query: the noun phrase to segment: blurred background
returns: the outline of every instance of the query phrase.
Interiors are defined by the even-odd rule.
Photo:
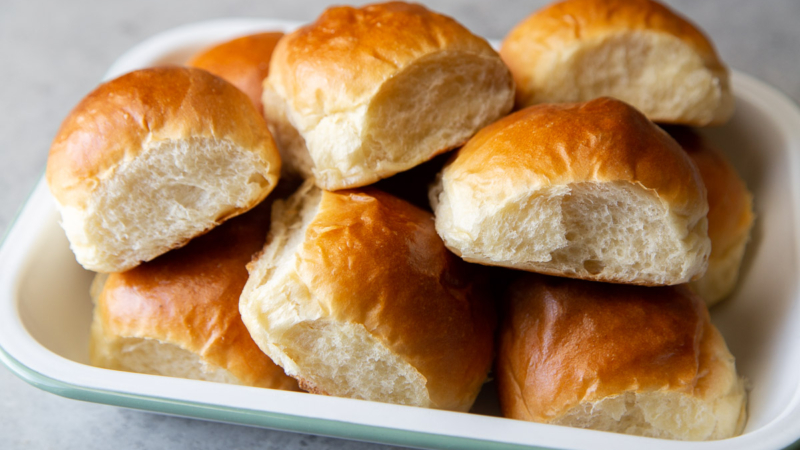
[[[342,3],[323,1],[254,1],[240,0],[183,2],[168,0],[141,0],[125,2],[93,0],[51,1],[0,0],[0,232],[4,233],[44,170],[49,146],[61,122],[74,105],[96,86],[107,69],[122,53],[148,37],[183,24],[228,17],[251,17],[311,21],[328,5]],[[0,365],[0,449],[100,448],[129,449],[155,448],[230,449],[246,448],[279,449],[384,449],[392,447],[169,417],[64,399],[31,387]],[[697,24],[713,40],[723,60],[734,69],[750,74],[777,88],[796,102],[800,100],[800,0],[665,0],[667,4]],[[475,0],[437,0],[422,2],[433,10],[452,16],[474,32],[488,38],[501,39],[519,20],[549,2],[540,0],[479,1]]]

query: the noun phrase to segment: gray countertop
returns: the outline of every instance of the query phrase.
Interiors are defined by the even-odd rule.
[[[47,1],[1,0],[0,5],[0,135],[0,230],[4,233],[44,169],[49,146],[63,118],[82,97],[93,89],[109,66],[123,52],[149,36],[182,24],[224,17],[260,17],[310,21],[331,1],[199,1],[146,0],[115,2],[97,0]],[[374,449],[391,447],[164,416],[65,399],[36,389],[13,375],[8,369],[0,365],[0,448],[76,448],[87,449],[112,447],[116,450],[148,448],[236,449],[241,448],[292,449]],[[800,0],[668,0],[669,4],[699,25],[713,39],[724,61],[731,67],[754,76],[774,86],[796,102],[800,102]],[[547,2],[541,0],[481,2],[477,0],[438,0],[424,2],[431,8],[456,18],[476,33],[492,38],[501,38],[517,21]]]

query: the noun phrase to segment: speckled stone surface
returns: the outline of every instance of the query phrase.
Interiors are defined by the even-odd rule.
[[[0,230],[5,232],[44,169],[49,145],[66,113],[95,86],[110,64],[124,51],[153,34],[187,23],[223,17],[268,17],[307,21],[313,19],[330,2],[322,1],[249,1],[245,0],[180,2],[169,0],[144,0],[116,2],[96,0],[46,1],[1,0],[0,9]],[[35,389],[0,365],[0,449],[149,449],[153,448],[188,449],[383,449],[392,447],[156,415],[66,399]],[[800,102],[800,0],[668,0],[669,4],[699,25],[713,39],[724,61],[731,67],[754,76],[774,86],[796,102]],[[501,38],[517,21],[547,2],[539,0],[482,1],[474,0],[439,0],[425,2],[429,7],[452,16],[477,33],[492,38]]]

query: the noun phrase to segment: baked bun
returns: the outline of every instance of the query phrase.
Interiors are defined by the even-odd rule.
[[[493,354],[494,312],[475,267],[469,266],[447,251],[435,231],[431,215],[399,199],[374,189],[327,192],[315,188],[309,179],[289,201],[275,203],[269,241],[261,255],[248,266],[250,277],[240,299],[241,316],[257,344],[306,390],[314,393],[415,406],[468,411],[486,378]]]
[[[421,5],[391,2],[355,8],[333,7],[324,12],[317,21],[284,37],[274,52],[263,98],[268,121],[281,121],[269,111],[285,111],[285,118],[301,135],[314,163],[313,171],[319,187],[329,190],[363,186],[410,168],[461,144],[482,127],[507,113],[513,106],[514,85],[510,73],[497,54],[485,40],[474,35],[451,18],[431,12]]]
[[[709,203],[708,222],[708,233],[711,243],[711,249],[707,271],[703,277],[690,283],[691,287],[711,306],[731,294],[737,283],[739,270],[749,238],[754,219],[752,207],[752,195],[734,167],[722,153],[691,129],[682,127],[670,127],[666,130],[687,152],[698,168],[708,192],[707,198]]]
[[[618,100],[603,98],[580,104],[539,105],[514,113],[479,131],[447,165],[430,191],[436,217],[436,229],[448,247],[468,261],[563,276],[610,282],[655,285],[684,283],[703,274],[710,249],[706,219],[706,192],[697,169],[677,143],[635,109]]]
[[[711,323],[704,302],[685,286],[652,288],[608,284],[526,274],[511,287],[501,334],[495,372],[502,411],[505,416],[523,420],[670,439],[687,440],[725,439],[741,433],[746,419],[746,397],[742,379],[737,376],[733,358],[719,332]]]
[[[569,0],[553,4],[535,13],[516,26],[504,40],[500,54],[513,73],[517,86],[516,100],[518,108],[543,103],[587,101],[602,96],[611,96],[630,103],[654,121],[701,126],[725,123],[734,111],[734,98],[731,92],[728,71],[719,58],[711,42],[692,24],[668,8],[652,0]]]
[[[111,369],[270,388],[299,390],[296,381],[289,377],[264,354],[252,340],[239,315],[238,299],[248,277],[246,265],[264,243],[269,219],[269,209],[260,207],[246,215],[226,223],[209,233],[194,240],[190,244],[126,272],[97,276],[92,290],[95,306],[91,338],[91,361],[93,365]]]
[[[88,269],[100,272],[122,272],[182,245],[227,219],[245,212],[264,199],[277,183],[280,166],[280,159],[265,122],[246,95],[224,80],[205,71],[191,68],[164,67],[135,71],[103,84],[83,99],[64,121],[51,147],[46,174],[50,189],[58,204],[64,229],[79,263]]]
[[[263,81],[268,74],[269,64],[273,50],[284,33],[276,32],[266,32],[241,37],[219,44],[204,50],[193,57],[187,64],[194,67],[206,70],[226,80],[247,94],[256,107],[258,111],[263,111],[261,98],[263,91]]]

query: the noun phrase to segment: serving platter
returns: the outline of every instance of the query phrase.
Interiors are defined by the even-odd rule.
[[[743,74],[734,72],[732,82],[737,101],[737,113],[726,126],[701,131],[715,144],[726,152],[754,194],[757,220],[736,294],[712,310],[712,320],[719,327],[749,384],[749,420],[743,436],[715,442],[677,442],[524,422],[495,417],[498,412],[492,383],[485,386],[472,413],[457,413],[355,400],[105,370],[88,366],[88,344],[92,305],[88,292],[93,274],[79,267],[70,251],[45,181],[42,177],[0,246],[0,358],[14,373],[37,387],[70,398],[195,418],[423,448],[494,449],[530,448],[701,449],[779,449],[800,439],[800,293],[798,289],[800,196],[800,109],[773,88]],[[148,65],[181,64],[195,53],[213,43],[258,31],[289,31],[299,24],[276,20],[228,19],[187,25],[152,37],[127,52],[108,70],[105,80]]]

